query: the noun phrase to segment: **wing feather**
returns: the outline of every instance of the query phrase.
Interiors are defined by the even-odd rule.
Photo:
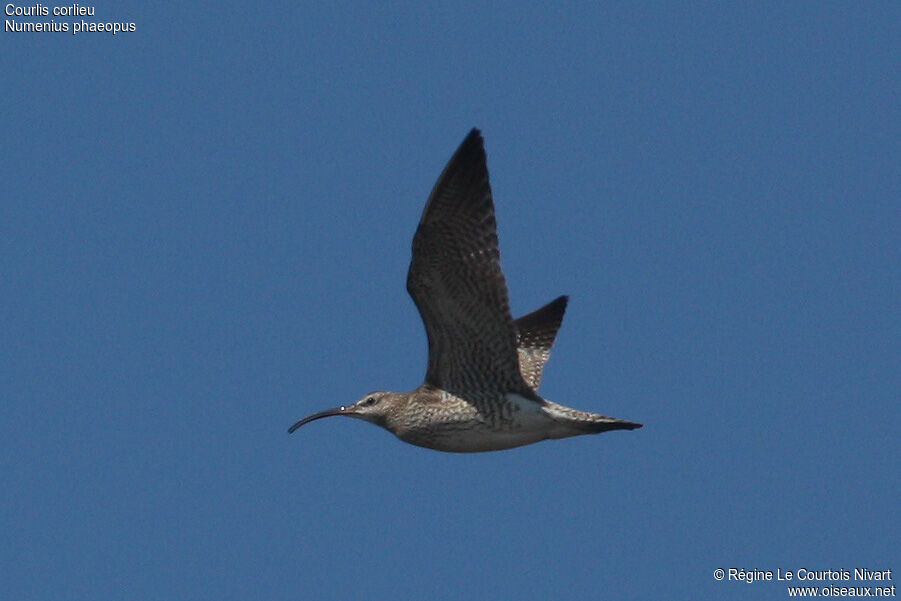
[[[466,398],[516,391],[529,390],[520,373],[516,329],[510,312],[506,282],[500,267],[495,215],[482,138],[478,130],[473,129],[452,157],[433,188],[414,237],[412,259],[408,273],[407,288],[423,319],[429,342],[429,355],[426,383]]]

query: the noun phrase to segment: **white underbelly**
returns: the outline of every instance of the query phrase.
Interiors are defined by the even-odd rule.
[[[480,419],[477,413],[463,417],[459,416],[451,417],[437,424],[433,423],[427,430],[418,431],[414,430],[397,433],[400,438],[413,444],[448,452],[478,452],[507,449],[529,444],[549,438],[555,438],[556,422],[542,410],[542,406],[535,402],[515,394],[509,394],[501,419],[490,420]]]

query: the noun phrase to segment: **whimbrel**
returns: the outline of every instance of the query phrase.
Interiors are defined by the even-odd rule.
[[[538,391],[543,369],[563,317],[568,297],[562,296],[532,313],[514,320],[510,314],[506,282],[500,267],[495,215],[482,138],[478,130],[473,128],[452,157],[431,192],[415,234],[406,286],[422,317],[428,338],[428,366],[424,384],[409,393],[372,392],[353,404],[315,413],[293,424],[289,433],[316,419],[332,416],[354,417],[379,425],[410,444],[447,452],[474,452],[507,449],[540,441],[622,429],[641,428],[641,424],[566,407],[540,397]]]

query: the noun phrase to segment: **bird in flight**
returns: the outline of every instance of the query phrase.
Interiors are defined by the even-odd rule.
[[[506,282],[500,267],[496,222],[482,135],[474,128],[466,137],[440,175],[428,199],[413,240],[411,261],[406,286],[422,317],[428,340],[428,365],[424,383],[411,392],[372,392],[352,404],[322,411],[297,421],[288,431],[292,433],[309,422],[331,416],[348,416],[382,426],[407,443],[446,452],[475,452],[507,449],[541,441],[615,430],[640,428],[642,424],[561,406],[537,394],[543,369],[563,318],[568,299],[564,295],[533,312],[514,320],[510,312]]]

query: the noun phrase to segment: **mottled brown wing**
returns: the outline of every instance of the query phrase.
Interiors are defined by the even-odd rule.
[[[541,379],[544,366],[550,355],[550,351],[562,322],[568,300],[567,296],[561,296],[550,303],[529,314],[523,316],[515,320],[518,336],[518,349],[520,369],[523,378],[530,388],[537,393]]]
[[[423,319],[429,342],[429,356],[426,383],[466,398],[496,398],[501,392],[529,390],[520,373],[517,349],[517,334],[509,308],[506,284],[500,266],[495,216],[482,138],[478,130],[473,129],[452,157],[433,188],[414,237],[412,259],[408,274],[407,287]]]

